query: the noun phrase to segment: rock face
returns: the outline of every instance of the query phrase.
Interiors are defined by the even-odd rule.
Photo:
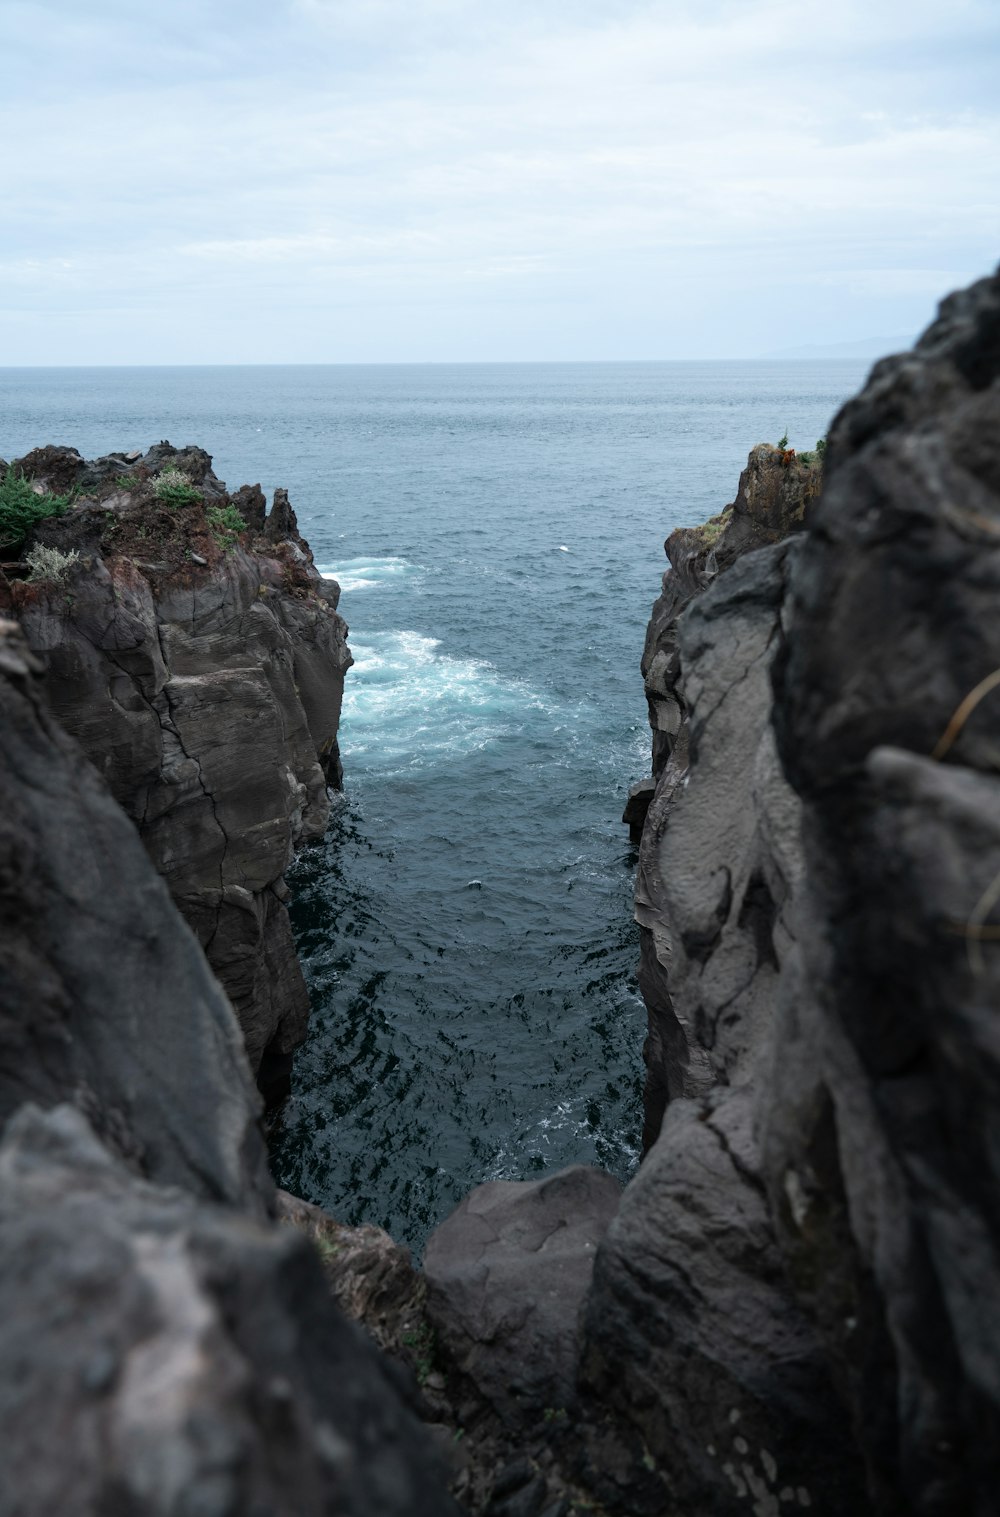
[[[928,1514],[995,1511],[1000,1467],[1000,1065],[997,900],[1000,782],[997,778],[1000,556],[1000,276],[950,298],[913,353],[879,363],[864,391],[842,411],[831,432],[827,484],[790,580],[788,639],[776,664],[775,711],[782,761],[803,802],[809,897],[802,915],[797,969],[782,998],[780,1037],[763,1123],[769,1197],[792,1277],[823,1329],[853,1415],[880,1511]]]
[[[794,940],[793,902],[802,870],[799,803],[780,771],[770,719],[770,674],[781,631],[786,584],[802,541],[791,539],[740,558],[691,604],[677,631],[679,674],[683,676],[685,764],[675,751],[663,772],[645,826],[641,855],[656,890],[643,901],[663,955],[663,1007],[670,1011],[666,1099],[646,1125],[652,1145],[600,1247],[586,1317],[584,1368],[589,1392],[637,1427],[664,1478],[666,1498],[682,1510],[709,1510],[722,1516],[787,1504],[853,1517],[866,1509],[863,1474],[816,1325],[793,1295],[772,1224],[755,1128],[756,1099],[770,1059],[777,985]]]
[[[13,466],[42,489],[80,491],[72,511],[37,528],[35,541],[80,558],[60,576],[33,582],[14,577],[0,584],[0,604],[19,619],[31,648],[47,662],[49,699],[61,723],[75,736],[139,831],[149,855],[196,934],[238,1015],[253,1069],[269,1098],[282,1094],[293,1050],[304,1035],[309,1005],[287,918],[283,873],[298,842],[322,834],[328,817],[327,783],[340,783],[337,729],[348,652],[345,625],[336,612],[337,588],[318,575],[284,492],[278,492],[270,516],[257,486],[228,495],[201,449],[174,450],[165,442],[131,464],[120,454],[89,464],[69,449],[39,449]]]
[[[168,1517],[187,1511],[229,1517],[325,1517],[330,1514],[436,1517],[456,1511],[442,1489],[416,1424],[366,1340],[336,1311],[313,1248],[294,1233],[194,1201],[188,1193],[143,1183],[106,1152],[77,1110],[63,1105],[44,1115],[29,1104],[11,1120],[0,1148],[0,1280],[6,1307],[1,1331],[0,1426],[5,1454],[0,1483],[0,1511],[84,1517],[103,1510]]]
[[[653,735],[652,778],[633,788],[625,818],[641,836],[634,911],[640,930],[640,987],[648,1010],[644,1150],[654,1143],[668,1099],[700,1092],[716,1077],[707,1066],[704,1040],[689,1035],[688,1016],[698,1015],[696,998],[687,1011],[676,1006],[674,992],[686,972],[673,962],[679,938],[701,935],[705,942],[691,951],[703,961],[716,933],[714,913],[733,904],[726,828],[711,812],[720,805],[740,838],[755,825],[751,799],[758,786],[773,790],[777,767],[773,757],[766,678],[782,587],[766,575],[732,603],[723,602],[720,609],[707,612],[697,635],[722,656],[714,662],[693,647],[681,658],[681,615],[747,552],[779,541],[803,529],[807,507],[820,491],[820,460],[762,444],[751,450],[734,503],[702,527],[676,529],[664,545],[671,565],[651,614],[641,666]],[[733,692],[724,731],[725,756],[709,748],[715,778],[696,837],[679,828],[671,845],[664,838],[671,814],[688,774],[692,693],[686,690],[688,668],[696,679],[713,681],[719,692],[757,672],[751,684]],[[694,867],[698,849],[714,835],[704,887],[717,899],[692,906],[702,919],[674,932],[667,895],[682,870]],[[767,911],[769,861],[748,859],[736,914],[748,889],[747,912]],[[751,638],[754,652],[744,662],[741,648],[733,649],[735,662],[726,663],[725,641]],[[783,796],[771,796],[771,808],[787,809],[787,788],[778,780]],[[671,853],[673,843],[686,850],[686,858],[675,861]],[[771,884],[780,896],[785,888],[773,878]],[[713,690],[705,689],[704,700],[714,700]],[[763,594],[764,616],[756,613]],[[692,818],[703,810],[686,807]],[[719,905],[726,890],[731,900]]]
[[[33,678],[37,665],[16,625],[0,623],[0,1093],[0,1290],[4,1303],[0,1333],[0,1512],[21,1517],[90,1517],[98,1511],[133,1517],[371,1517],[446,1517],[455,1512],[420,1428],[369,1341],[337,1312],[315,1250],[303,1237],[266,1219],[276,1204],[257,1124],[258,1102],[236,1020],[128,821],[76,744],[57,729]]]
[[[39,663],[28,650],[16,623],[0,622],[0,1049],[0,1124],[27,1099],[44,1108],[71,1100],[85,1113],[107,1145],[151,1180],[179,1186],[204,1199],[227,1201],[262,1214],[272,1195],[257,1119],[256,1098],[233,1015],[190,931],[178,920],[165,887],[155,874],[133,828],[78,749],[56,725],[38,691]]]
[[[642,1434],[676,1505],[716,1513],[795,1510],[928,1517],[995,1511],[1000,1462],[1000,1243],[998,1239],[998,909],[1000,637],[996,615],[1000,556],[1000,276],[951,298],[913,352],[881,363],[831,428],[822,488],[796,540],[744,556],[703,589],[681,564],[664,583],[686,612],[677,622],[666,594],[651,623],[645,670],[657,706],[659,783],[643,829],[637,906],[654,949],[642,967],[663,1019],[652,1050],[650,1150],[597,1254],[582,1357],[588,1388]]]

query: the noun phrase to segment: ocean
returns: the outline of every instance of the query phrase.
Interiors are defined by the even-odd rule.
[[[231,489],[245,482],[287,487],[321,571],[339,579],[355,664],[348,673],[341,736],[346,781],[325,840],[303,852],[291,870],[292,918],[313,1001],[311,1033],[296,1059],[292,1095],[270,1134],[277,1182],[349,1222],[376,1222],[415,1249],[469,1188],[485,1179],[531,1179],[574,1162],[599,1164],[626,1180],[639,1160],[644,1013],[634,978],[637,948],[630,903],[635,856],[620,818],[629,784],[648,771],[649,736],[639,667],[646,621],[664,568],[663,539],[675,526],[700,522],[732,500],[749,447],[787,432],[793,447],[813,447],[842,401],[864,381],[866,362],[642,363],[0,370],[0,456],[11,459],[42,443],[72,444],[86,456],[167,440],[204,446]]]

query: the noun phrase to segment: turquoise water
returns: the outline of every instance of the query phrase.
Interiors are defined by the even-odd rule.
[[[349,672],[341,737],[346,779],[326,841],[304,852],[292,871],[293,920],[314,1000],[311,1039],[297,1057],[293,1094],[271,1137],[278,1182],[351,1221],[376,1221],[415,1246],[470,1186],[486,1178],[523,1178],[576,1161],[601,1163],[626,1179],[638,1157],[644,1013],[635,988],[630,898],[634,855],[619,819],[629,783],[647,770],[649,737],[638,667],[646,621],[664,565],[662,538],[676,525],[699,522],[731,500],[749,447],[787,431],[794,446],[810,447],[866,373],[863,363],[832,362],[78,370],[0,370],[0,455],[11,458],[42,442],[70,443],[88,455],[167,439],[204,445],[228,484],[286,485],[321,569],[340,580],[356,666]]]

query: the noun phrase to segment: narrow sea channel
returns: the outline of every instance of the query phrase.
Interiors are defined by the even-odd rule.
[[[346,777],[328,836],[295,863],[293,920],[315,1007],[309,1042],[297,1057],[293,1094],[271,1137],[278,1182],[350,1221],[375,1221],[415,1247],[468,1188],[484,1178],[528,1178],[575,1161],[601,1164],[626,1179],[637,1162],[644,1013],[634,982],[636,947],[629,906],[634,855],[619,819],[629,783],[648,769],[648,731],[638,667],[646,621],[664,566],[662,539],[674,526],[701,521],[731,500],[750,445],[788,433],[794,446],[810,448],[866,369],[856,362],[578,364],[97,370],[0,370],[0,454],[9,459],[43,442],[69,443],[88,456],[160,440],[204,445],[231,488],[247,480],[287,487],[321,569],[339,579],[356,664],[349,674],[341,738]]]

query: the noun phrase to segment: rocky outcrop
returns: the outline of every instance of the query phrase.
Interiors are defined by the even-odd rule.
[[[810,1511],[983,1517],[995,1507],[1000,1393],[997,1130],[997,856],[1000,833],[997,722],[1000,657],[995,611],[1000,554],[1000,276],[949,299],[913,352],[881,363],[831,428],[822,488],[797,539],[739,558],[679,618],[652,625],[648,649],[662,647],[660,781],[642,833],[638,902],[657,952],[643,969],[666,1010],[661,1039],[663,1124],[645,1160],[599,1250],[587,1313],[583,1372],[590,1389],[644,1436],[673,1502],[714,1513]]]
[[[118,455],[87,463],[70,449],[42,448],[12,466],[39,490],[77,491],[73,509],[36,527],[32,541],[77,559],[47,575],[12,569],[0,586],[0,600],[20,622],[30,646],[46,662],[49,699],[59,720],[80,743],[136,826],[151,858],[202,945],[240,1020],[252,1067],[269,1098],[282,1094],[293,1050],[304,1035],[309,1005],[286,914],[283,874],[297,842],[322,834],[328,817],[327,783],[340,783],[337,732],[344,673],[350,662],[344,621],[336,614],[337,587],[318,575],[284,491],[278,491],[269,517],[259,488],[246,486],[229,496],[203,450],[161,444],[142,457]]]
[[[417,1391],[333,1305],[318,1253],[303,1237],[267,1218],[276,1206],[257,1123],[259,1104],[235,1018],[129,823],[81,751],[53,722],[36,684],[37,664],[14,623],[0,623],[0,1059],[0,1290],[4,1303],[0,1333],[0,1512],[26,1517],[91,1517],[96,1511],[148,1517],[244,1517],[251,1512],[283,1517],[440,1517],[456,1510],[443,1489],[439,1461],[411,1409]]]
[[[586,1316],[584,1368],[589,1393],[638,1429],[664,1480],[664,1498],[683,1510],[709,1509],[721,1517],[791,1505],[848,1517],[865,1512],[864,1475],[816,1324],[794,1295],[773,1228],[755,1127],[757,1098],[772,1046],[777,987],[795,940],[794,902],[802,871],[799,802],[781,773],[770,721],[770,670],[781,639],[786,584],[802,541],[792,540],[741,557],[691,604],[676,633],[685,705],[683,768],[675,751],[662,774],[640,855],[657,888],[644,905],[663,951],[664,998],[672,1039],[662,1130],[649,1131],[651,1146],[599,1250]]]
[[[647,1009],[644,1151],[654,1143],[669,1099],[699,1093],[715,1079],[702,1037],[690,1035],[688,1020],[699,1015],[697,992],[679,1007],[674,996],[694,960],[702,959],[731,907],[752,914],[771,910],[764,897],[785,892],[780,882],[763,878],[771,867],[758,848],[745,856],[745,874],[734,893],[730,854],[744,848],[747,830],[756,826],[752,800],[757,787],[773,791],[777,770],[770,735],[766,681],[782,588],[766,575],[735,598],[731,623],[729,603],[707,613],[696,635],[721,654],[715,662],[693,647],[681,657],[682,615],[744,555],[801,531],[822,479],[821,458],[763,444],[752,449],[734,502],[701,527],[675,529],[664,545],[670,564],[648,626],[642,668],[653,741],[651,778],[633,787],[625,818],[640,841],[634,911],[640,932],[639,984]],[[731,685],[719,757],[710,743],[715,778],[703,804],[687,807],[687,815],[704,817],[696,837],[679,828],[672,842],[687,852],[675,861],[665,837],[675,803],[688,779],[692,693],[686,690],[687,671],[723,690]],[[698,921],[674,930],[668,896],[674,884],[691,875],[690,888],[716,893],[714,902],[691,903]],[[787,809],[788,788],[778,781],[783,794],[770,797],[771,811]],[[680,940],[693,945],[683,967],[675,961]],[[708,842],[711,856],[704,869],[696,866],[698,849]],[[741,644],[749,637],[753,652],[744,661],[742,645],[727,651],[726,642]],[[711,993],[718,1008],[728,992],[725,985]],[[734,850],[729,850],[727,827],[736,828]],[[790,867],[786,846],[780,867]],[[703,699],[711,703],[714,691],[706,688]],[[755,613],[763,595],[764,616]],[[707,768],[698,783],[707,786]],[[730,1008],[728,1025],[737,1020]]]
[[[152,869],[134,829],[78,749],[57,726],[37,688],[41,663],[30,653],[15,622],[0,621],[0,1044],[0,1124],[28,1100],[43,1108],[73,1101],[109,1148],[149,1179],[260,1213],[270,1204],[271,1188],[257,1122],[255,1094],[233,1015],[191,933],[176,916],[167,891]]]
[[[995,1509],[1000,1465],[1000,1044],[997,1039],[1000,780],[997,776],[1000,558],[1000,276],[950,298],[913,352],[877,365],[865,390],[841,412],[831,432],[827,484],[790,579],[788,634],[775,669],[775,717],[783,765],[803,801],[808,894],[801,916],[797,962],[781,995],[780,1051],[769,1078],[762,1122],[769,1199],[783,1250],[800,1295],[821,1324],[868,1463],[876,1505],[883,1512],[983,1514]]]
[[[453,1511],[418,1425],[364,1337],[340,1315],[328,1292],[318,1258],[304,1239],[284,1229],[194,1201],[188,1192],[143,1183],[99,1142],[78,1109],[62,1105],[45,1114],[28,1104],[9,1122],[0,1151],[0,1285],[6,1306],[0,1331],[0,1434],[5,1452],[0,1482],[0,1510],[30,1517],[85,1517],[107,1511],[162,1517],[191,1512],[228,1517],[260,1512],[280,1517],[369,1517],[374,1512],[406,1517],[439,1517]]]

